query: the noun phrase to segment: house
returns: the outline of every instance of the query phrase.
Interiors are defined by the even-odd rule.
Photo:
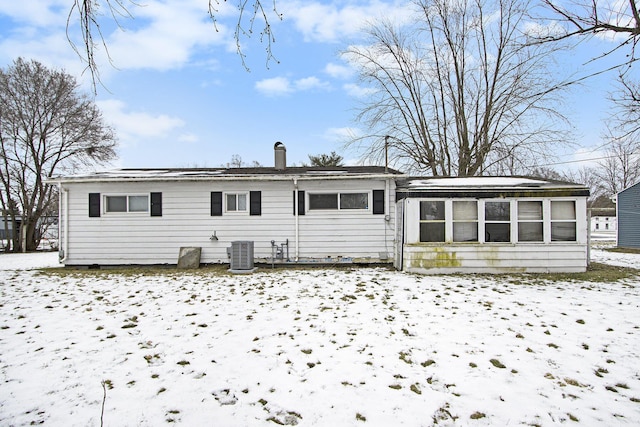
[[[138,264],[176,264],[180,247],[200,247],[200,263],[229,263],[228,249],[236,242],[252,242],[252,257],[256,262],[337,263],[389,263],[393,255],[395,231],[395,180],[399,172],[376,166],[360,167],[286,167],[286,148],[278,142],[274,147],[275,167],[242,168],[172,169],[127,169],[74,176],[52,178],[49,182],[58,184],[60,192],[60,218],[59,245],[62,263],[71,266]]]
[[[618,227],[617,238],[617,246],[623,248],[633,248],[640,249],[640,182],[639,182],[621,191],[617,195],[617,203],[616,201]]]
[[[410,272],[423,273],[480,272],[493,273],[516,272],[578,272],[586,270],[588,257],[588,229],[586,204],[589,190],[581,185],[540,179],[513,177],[476,177],[472,178],[411,178],[399,180],[396,187],[396,215],[399,225],[394,263],[397,269]]]
[[[607,232],[611,232],[615,234],[615,232],[617,229],[617,225],[616,208],[615,207],[611,208],[592,208],[590,213],[590,231],[598,233]]]
[[[586,201],[588,189],[580,185],[528,178],[411,178],[385,167],[286,167],[286,149],[280,142],[274,146],[275,166],[254,168],[174,169],[128,169],[49,179],[60,189],[59,245],[62,263],[72,266],[138,264],[176,264],[180,248],[196,248],[201,264],[232,263],[237,256],[259,263],[373,263],[394,264],[397,269],[417,273],[584,271],[587,265],[587,229]]]

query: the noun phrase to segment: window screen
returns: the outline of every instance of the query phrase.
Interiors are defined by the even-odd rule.
[[[551,241],[576,241],[576,210],[574,201],[551,201]]]
[[[543,241],[543,216],[542,201],[518,201],[518,241],[523,242],[539,242]]]
[[[477,201],[453,201],[453,242],[474,242],[478,241],[478,225],[477,221],[478,217],[477,205]]]
[[[340,209],[368,209],[368,193],[340,193]]]
[[[511,238],[510,211],[510,202],[485,202],[485,242],[510,242]]]
[[[445,206],[444,201],[420,201],[420,242],[445,242]]]

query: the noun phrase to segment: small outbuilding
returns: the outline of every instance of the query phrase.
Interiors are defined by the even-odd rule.
[[[616,202],[618,230],[617,237],[617,246],[623,248],[629,248],[640,249],[640,182],[639,182],[621,191],[617,195],[617,202]]]
[[[495,273],[516,272],[580,272],[586,270],[588,259],[588,242],[587,199],[589,191],[586,187],[571,183],[520,177],[473,177],[469,178],[412,178],[399,181],[396,188],[397,250],[394,261],[397,269],[417,273],[454,273],[477,272]]]

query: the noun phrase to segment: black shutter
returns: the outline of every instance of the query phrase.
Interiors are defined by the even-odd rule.
[[[383,190],[373,190],[373,214],[385,214],[385,191]]]
[[[300,215],[305,215],[305,191],[299,189],[298,193],[298,197],[297,214]],[[293,196],[293,211],[294,217],[296,214],[296,207],[295,203],[296,199],[295,191],[294,189]]]
[[[100,202],[100,193],[89,193],[89,217],[100,217],[101,215]]]
[[[257,215],[257,216],[261,215],[261,192],[259,191],[250,191],[250,215]]]
[[[162,193],[160,192],[152,192],[151,195],[151,216],[162,216]]]
[[[211,216],[222,216],[222,192],[211,192]]]

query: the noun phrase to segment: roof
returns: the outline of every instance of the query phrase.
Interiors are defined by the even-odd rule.
[[[589,189],[583,185],[569,182],[529,177],[512,176],[508,177],[491,177],[410,177],[399,180],[396,190],[400,198],[409,197],[438,197],[451,196],[453,191],[456,197],[529,197],[537,195],[572,196],[589,196]]]
[[[227,180],[289,180],[295,178],[305,179],[370,178],[397,176],[402,174],[398,171],[380,166],[337,166],[335,167],[288,167],[284,169],[276,169],[272,167],[232,168],[201,168],[121,169],[103,171],[86,174],[51,177],[47,182],[54,183],[79,182],[145,181],[166,181]]]

